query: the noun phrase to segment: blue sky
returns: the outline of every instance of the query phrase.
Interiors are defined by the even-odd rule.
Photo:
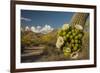
[[[21,22],[22,26],[21,24],[22,28],[24,26],[30,26],[28,27],[33,26],[43,26],[47,24],[48,25],[49,25],[54,28],[59,28],[60,27],[65,23],[69,23],[74,13],[75,12],[63,12],[49,11],[42,11],[28,10],[21,10]]]

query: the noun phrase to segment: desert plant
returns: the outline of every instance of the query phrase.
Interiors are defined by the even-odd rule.
[[[83,34],[85,33],[83,32],[83,27],[81,25],[76,25],[74,27],[68,24],[64,24],[61,30],[61,29],[58,31],[58,39],[57,40],[56,46],[57,48],[61,48],[62,49],[65,56],[71,56],[71,54],[73,54],[74,52],[78,52],[81,49],[81,46],[82,46],[82,38],[83,38]],[[64,26],[67,26],[64,28]],[[65,29],[66,28],[66,29]]]

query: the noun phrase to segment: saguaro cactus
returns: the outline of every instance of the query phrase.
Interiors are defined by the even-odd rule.
[[[75,13],[72,18],[70,23],[71,25],[71,26],[68,24],[64,24],[58,33],[58,37],[56,45],[56,47],[62,49],[64,54],[66,57],[70,57],[72,59],[78,59],[79,58],[79,54],[81,51],[83,47],[81,46],[83,46],[82,43],[82,39],[84,36],[83,37],[84,33],[84,30],[83,32],[84,26],[85,24],[89,14],[87,13]]]
[[[82,26],[84,29],[84,27],[86,20],[89,15],[88,13],[75,13],[73,16],[71,21],[70,24],[74,26],[75,25],[77,24]]]

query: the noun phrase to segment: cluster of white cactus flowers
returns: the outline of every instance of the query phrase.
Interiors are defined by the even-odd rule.
[[[82,26],[78,24],[74,25],[74,27],[68,24],[64,24],[61,29],[60,28],[58,32],[57,36],[58,34],[57,38],[56,47],[60,49],[62,49],[63,52],[65,56],[68,56],[72,58],[73,59],[74,59],[78,58],[79,54],[77,53],[80,51],[82,44],[83,31],[83,27]]]

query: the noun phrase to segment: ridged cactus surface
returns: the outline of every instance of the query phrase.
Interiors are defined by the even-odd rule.
[[[77,24],[82,26],[84,29],[84,26],[89,15],[88,13],[75,13],[73,16],[71,22],[70,20],[70,24],[74,26],[75,25]]]

